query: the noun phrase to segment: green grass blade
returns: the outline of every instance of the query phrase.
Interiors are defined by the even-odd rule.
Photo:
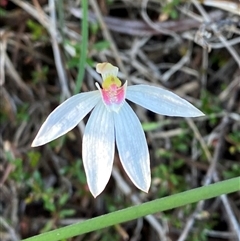
[[[237,178],[230,179],[187,191],[159,199],[134,206],[114,212],[104,215],[90,219],[80,223],[78,223],[64,227],[23,240],[24,241],[55,241],[64,239],[97,230],[128,221],[154,213],[168,210],[185,205],[197,202],[203,200],[238,191],[240,190],[240,177],[235,177]]]

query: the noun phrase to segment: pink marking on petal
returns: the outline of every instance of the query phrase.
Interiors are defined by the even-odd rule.
[[[106,106],[111,110],[118,112],[118,111],[123,103],[125,99],[125,96],[127,83],[126,82],[123,86],[119,87],[117,85],[113,84],[107,89],[101,89],[102,98]]]

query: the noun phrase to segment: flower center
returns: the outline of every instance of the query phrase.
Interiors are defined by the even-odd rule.
[[[117,104],[117,105],[122,103],[121,102],[124,100],[124,88],[122,87],[118,87],[114,84],[107,89],[102,89],[102,94],[104,102],[108,105]]]
[[[102,86],[103,89],[116,88],[113,86],[119,87],[121,86],[121,82],[116,76],[111,75],[107,76],[103,81]]]
[[[121,81],[115,76],[109,75],[104,79],[102,84],[102,88],[100,88],[97,84],[97,86],[101,93],[102,97],[102,99],[108,110],[118,112],[120,109],[125,99],[125,95],[127,83],[125,83],[122,87],[121,85]]]

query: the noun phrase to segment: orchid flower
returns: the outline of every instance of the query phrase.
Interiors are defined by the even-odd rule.
[[[149,152],[146,140],[140,121],[132,109],[127,102],[126,99],[156,113],[169,116],[190,117],[194,117],[203,116],[204,114],[187,101],[173,93],[163,89],[147,85],[139,85],[127,86],[127,80],[124,84],[117,78],[118,68],[108,63],[101,63],[96,66],[97,72],[101,74],[103,81],[101,86],[96,82],[98,90],[77,94],[69,98],[55,109],[47,118],[40,129],[32,144],[33,148],[47,143],[63,135],[71,130],[93,109],[86,126],[83,137],[82,150],[82,158],[89,188],[94,197],[98,196],[104,189],[110,178],[113,164],[115,148],[115,140],[121,162],[124,169],[135,186],[143,191],[148,192],[151,180]]]

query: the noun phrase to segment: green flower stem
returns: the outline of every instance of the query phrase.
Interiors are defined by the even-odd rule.
[[[30,238],[24,239],[24,241],[55,241],[64,239],[108,227],[114,225],[142,217],[151,214],[171,209],[203,200],[238,191],[240,191],[240,176],[235,178],[194,189],[177,194],[151,201],[124,209],[104,215],[100,216],[84,221],[41,234]]]
[[[81,32],[82,34],[81,45],[81,49],[80,56],[78,73],[75,90],[74,93],[75,94],[79,93],[80,90],[82,85],[85,70],[86,56],[87,58],[88,40],[88,0],[82,0],[82,9],[83,13],[82,22]]]

